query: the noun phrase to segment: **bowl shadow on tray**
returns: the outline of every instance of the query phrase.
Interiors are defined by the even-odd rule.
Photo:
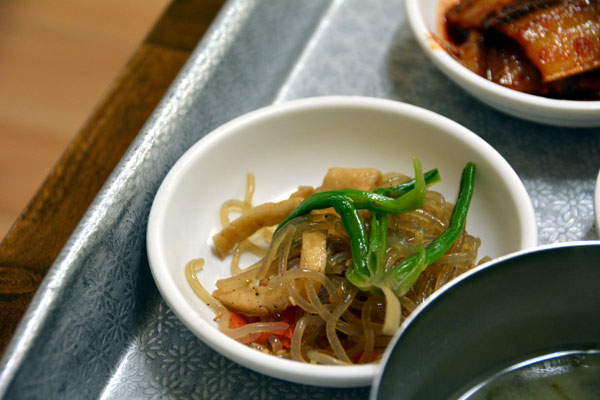
[[[144,389],[140,382],[141,377],[151,371],[152,375],[151,379],[158,386],[150,388],[159,393],[158,387],[169,392],[172,388],[176,398],[251,398],[270,388],[270,393],[287,393],[296,398],[367,398],[370,388],[366,387],[349,389],[330,388],[295,384],[271,377],[248,369],[216,352],[194,335],[177,317],[161,297],[153,282],[152,287],[148,287],[148,303],[137,321],[135,336],[119,363],[118,373],[113,374],[114,385],[107,385],[103,393],[109,399],[131,398]]]

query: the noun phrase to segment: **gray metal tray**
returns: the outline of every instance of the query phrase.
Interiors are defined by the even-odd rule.
[[[467,126],[496,148],[518,172],[531,196],[538,221],[541,244],[597,238],[593,220],[593,186],[600,164],[600,130],[562,129],[528,123],[497,112],[473,99],[438,72],[419,49],[407,26],[401,0],[346,0],[268,1],[230,0],[99,194],[45,278],[1,362],[0,398],[11,399],[182,399],[227,398],[326,399],[367,398],[369,388],[343,390],[294,385],[249,371],[213,352],[184,327],[161,299],[149,271],[145,246],[146,223],[152,200],[165,174],[183,152],[211,130],[234,117],[262,106],[297,98],[324,95],[363,95],[395,99],[429,109]]]

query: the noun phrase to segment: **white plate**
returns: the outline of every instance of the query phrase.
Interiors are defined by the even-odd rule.
[[[282,379],[305,384],[342,387],[370,385],[377,369],[376,365],[348,366],[324,366],[298,363],[257,352],[219,332],[213,320],[215,316],[192,292],[184,278],[184,266],[190,259],[204,257],[207,263],[198,278],[210,292],[215,288],[215,281],[229,276],[229,259],[221,260],[214,254],[211,237],[220,229],[218,214],[224,200],[243,196],[247,172],[256,175],[255,204],[285,198],[300,185],[318,186],[329,167],[373,167],[385,171],[399,171],[412,175],[411,156],[418,156],[425,170],[438,167],[443,181],[434,187],[452,201],[457,193],[461,172],[468,161],[477,163],[476,187],[467,225],[469,232],[482,238],[481,254],[496,257],[537,244],[537,230],[533,208],[524,187],[514,171],[496,151],[479,137],[465,128],[437,114],[412,106],[388,100],[357,97],[321,97],[280,104],[249,113],[213,131],[189,149],[173,167],[159,189],[150,212],[147,236],[148,255],[153,276],[164,299],[186,326],[207,344],[225,356],[251,369]]]

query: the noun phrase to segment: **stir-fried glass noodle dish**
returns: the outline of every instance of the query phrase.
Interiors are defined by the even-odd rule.
[[[346,365],[376,362],[404,318],[437,289],[482,261],[477,259],[480,240],[464,231],[467,212],[474,189],[475,164],[470,163],[464,168],[455,205],[446,201],[442,195],[426,188],[441,180],[437,170],[423,171],[419,161],[414,158],[414,180],[399,173],[383,174],[377,169],[331,168],[318,188],[302,186],[286,200],[253,206],[254,178],[249,174],[245,199],[225,201],[221,210],[222,230],[213,237],[215,250],[222,258],[231,255],[231,277],[216,282],[216,288],[211,295],[196,279],[205,262],[201,259],[190,261],[185,270],[187,280],[196,293],[215,313],[219,328],[225,334],[260,351],[298,361],[323,364]],[[240,261],[245,253],[253,253],[258,262],[242,268]],[[230,222],[230,212],[240,214]]]
[[[442,16],[446,37],[440,43],[465,66],[474,72],[500,85],[523,92],[553,98],[576,100],[600,100],[600,0],[459,0],[445,11]]]

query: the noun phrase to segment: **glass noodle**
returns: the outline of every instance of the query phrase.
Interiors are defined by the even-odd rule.
[[[385,312],[392,312],[400,319],[406,318],[416,306],[449,281],[475,266],[480,240],[464,231],[448,252],[438,261],[426,268],[410,291],[392,304],[387,304],[383,293],[361,292],[345,278],[345,270],[352,265],[350,241],[339,216],[333,210],[321,210],[295,219],[281,228],[273,238],[273,227],[259,229],[251,237],[236,244],[231,255],[231,277],[216,282],[217,289],[237,296],[249,292],[259,298],[274,297],[285,303],[287,307],[267,314],[250,316],[228,308],[201,285],[197,277],[205,262],[201,259],[189,261],[185,269],[186,279],[198,297],[213,311],[220,330],[232,338],[269,354],[303,362],[337,365],[346,365],[377,362],[392,336],[384,335]],[[387,269],[416,252],[417,245],[425,247],[447,228],[453,207],[441,194],[428,190],[422,208],[406,214],[389,216],[388,247],[386,253]],[[311,232],[326,239],[326,258],[323,270],[302,268],[301,258],[303,238]],[[253,209],[252,200],[255,188],[254,176],[249,173],[244,200],[225,200],[219,213],[223,228],[231,223],[230,216],[234,213],[243,215]],[[402,174],[388,174],[383,177],[383,187],[393,186],[410,179]],[[251,255],[257,260],[244,268],[239,264]],[[368,230],[369,211],[359,211]]]

